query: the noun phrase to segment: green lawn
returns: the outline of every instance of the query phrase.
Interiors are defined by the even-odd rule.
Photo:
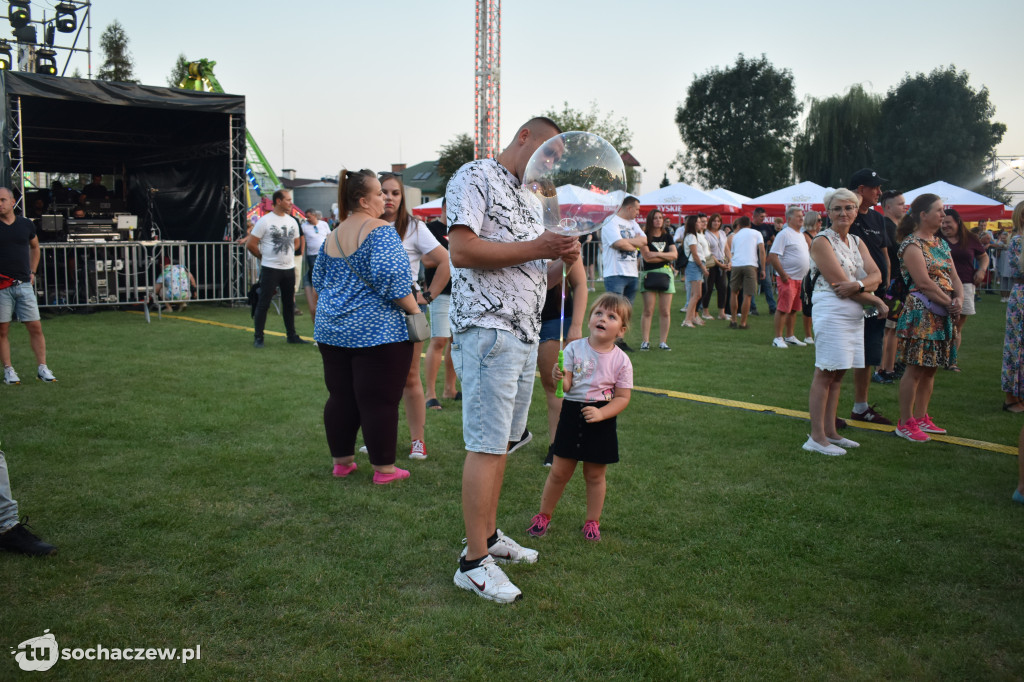
[[[1,554],[0,643],[10,648],[49,629],[61,647],[201,647],[200,661],[58,661],[50,679],[427,679],[1020,679],[1024,674],[1024,624],[1020,552],[1024,510],[1009,501],[1016,477],[1015,456],[940,443],[912,444],[884,432],[848,430],[863,446],[846,457],[821,457],[800,450],[808,425],[797,419],[639,393],[619,419],[622,463],[610,468],[601,544],[587,543],[580,534],[585,504],[582,481],[571,482],[546,537],[525,542],[547,470],[541,466],[547,440],[543,395],[538,382],[529,424],[538,437],[509,461],[498,521],[503,530],[542,553],[538,564],[507,569],[526,598],[508,607],[486,602],[451,584],[463,535],[460,500],[462,453],[460,403],[444,401],[444,411],[427,414],[428,461],[409,462],[412,478],[391,486],[373,486],[365,456],[356,475],[333,480],[322,427],[323,385],[318,352],[268,335],[264,351],[251,348],[252,332],[167,318],[147,325],[137,313],[108,311],[45,319],[50,364],[60,383],[36,382],[25,331],[16,324],[11,334],[22,386],[0,386],[0,440],[11,470],[15,495],[38,534],[61,549],[47,560]],[[637,385],[806,411],[814,349],[771,349],[770,318],[762,316],[744,333],[711,321],[705,329],[672,328],[669,352],[633,353]],[[930,414],[952,434],[1011,446],[1024,420],[1000,410],[999,374],[1004,308],[988,295],[967,327],[959,374],[940,372]],[[247,309],[193,305],[183,315],[234,325],[251,325]],[[897,413],[896,386],[872,385],[871,399],[886,416]],[[0,651],[0,680],[19,675],[14,658]],[[848,378],[839,411],[849,413],[853,395]],[[311,334],[309,313],[298,319],[299,333]],[[639,312],[627,340],[639,346]],[[283,330],[272,310],[268,330]]]

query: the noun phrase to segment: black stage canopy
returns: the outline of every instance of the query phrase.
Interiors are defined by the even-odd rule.
[[[4,127],[1,184],[19,186],[18,172],[67,172],[116,174],[125,178],[128,209],[140,216],[140,228],[156,222],[163,238],[196,241],[220,240],[227,224],[244,215],[244,178],[234,177],[244,165],[244,123],[245,101],[243,96],[16,72],[0,71],[3,113],[0,122]],[[232,195],[243,204],[242,211],[228,209]]]

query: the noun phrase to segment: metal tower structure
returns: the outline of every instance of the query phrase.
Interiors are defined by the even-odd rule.
[[[497,156],[500,139],[500,85],[501,19],[500,0],[476,0],[475,82],[475,101],[476,105],[474,118],[475,140],[475,149],[474,154],[476,159],[487,158]]]

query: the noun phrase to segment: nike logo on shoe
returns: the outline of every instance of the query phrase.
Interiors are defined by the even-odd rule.
[[[483,592],[486,587],[486,580],[483,584],[477,582],[467,575],[467,577],[470,581],[479,591]]]

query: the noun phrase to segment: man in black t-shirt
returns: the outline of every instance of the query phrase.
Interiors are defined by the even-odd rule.
[[[774,223],[766,220],[767,214],[766,209],[757,206],[753,211],[751,227],[762,234],[764,242],[764,250],[767,255],[769,251],[776,234]],[[760,264],[764,275],[760,283],[761,288],[764,293],[769,309],[769,314],[774,315],[776,311],[776,303],[772,289],[772,282],[773,272],[766,262]],[[752,300],[750,313],[754,315],[758,314],[756,306],[756,297]]]
[[[37,359],[37,378],[45,382],[57,381],[47,366],[45,344],[33,283],[36,270],[39,264],[41,252],[34,224],[29,220],[14,214],[15,201],[10,189],[0,186],[0,286],[5,287],[0,290],[0,361],[3,365],[5,385],[20,384],[20,379],[12,366],[10,346],[8,334],[11,320],[15,317],[23,322],[29,334],[30,345]]]
[[[898,256],[898,243],[895,237],[899,222],[906,213],[906,205],[902,193],[894,190],[887,190],[881,194],[880,203],[882,207],[886,232],[889,239],[888,252],[890,267],[889,284],[901,275]],[[896,345],[897,341],[895,331],[896,323],[901,310],[901,301],[893,301],[886,321],[881,364],[871,379],[878,383],[891,384],[903,374],[898,375],[895,370]]]
[[[881,184],[887,181],[870,169],[862,169],[853,174],[848,187],[862,198],[858,214],[848,233],[859,237],[865,244],[883,277],[875,293],[880,297],[884,297],[885,290],[890,280],[889,239],[883,216],[874,208],[881,194]],[[891,426],[891,421],[877,412],[868,403],[868,394],[873,366],[881,365],[885,323],[885,319],[876,316],[864,320],[864,368],[854,368],[854,383],[855,401],[850,419]]]

